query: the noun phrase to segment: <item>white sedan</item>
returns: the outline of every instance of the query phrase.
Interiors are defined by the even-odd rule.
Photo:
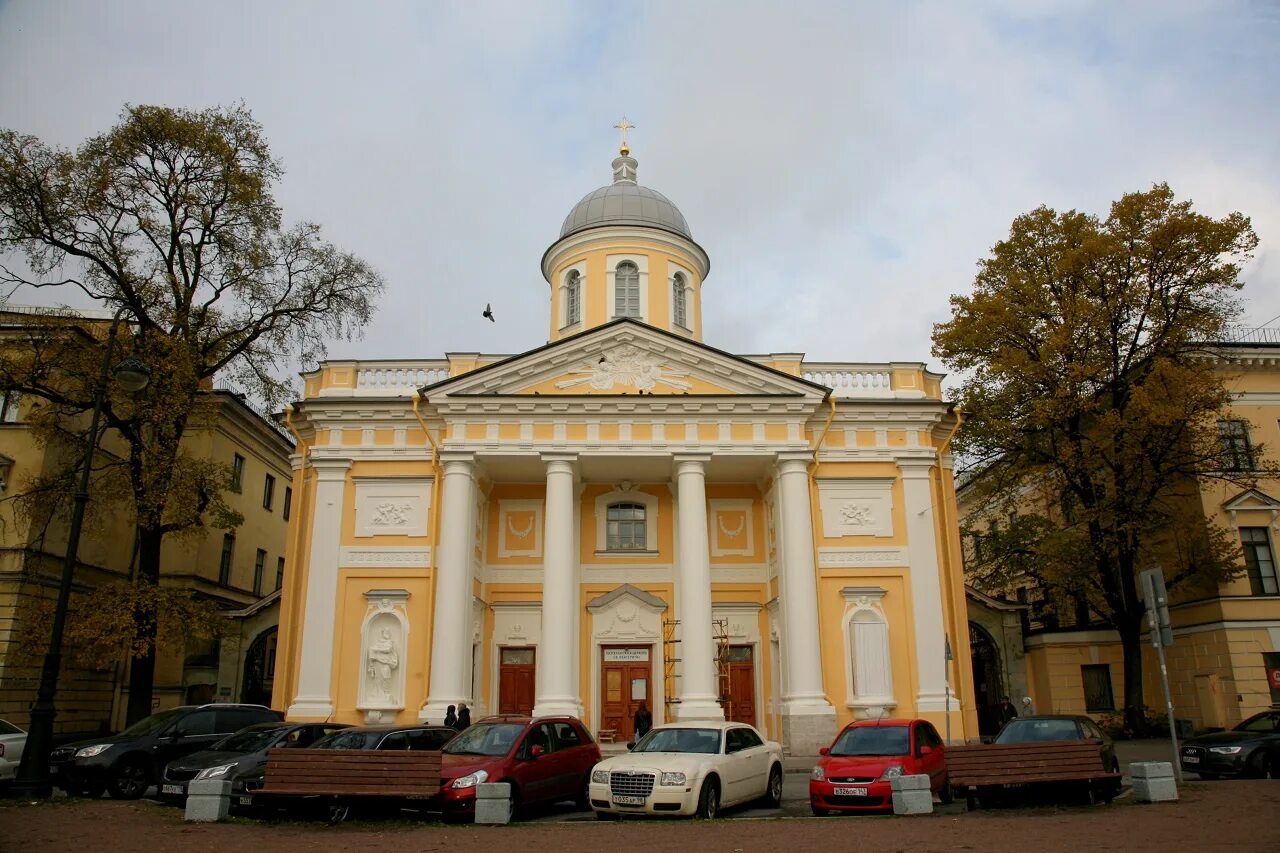
[[[18,768],[27,736],[24,730],[4,720],[0,720],[0,782],[11,780],[15,778]]]
[[[765,740],[755,728],[741,723],[713,721],[691,721],[656,727],[639,740],[630,752],[598,762],[591,774],[589,801],[598,819],[607,820],[626,815],[693,815],[705,819],[715,818],[721,808],[755,800],[776,808],[780,804],[782,793],[782,752],[780,744]]]

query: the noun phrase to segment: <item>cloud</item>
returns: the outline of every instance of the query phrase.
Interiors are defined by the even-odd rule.
[[[1246,272],[1248,317],[1258,324],[1280,313],[1280,262],[1272,248],[1280,232],[1280,121],[1271,92],[1280,74],[1275,50],[1280,18],[1261,4],[952,3],[587,3],[347,4],[302,2],[189,4],[80,3],[0,5],[0,123],[70,146],[112,124],[123,102],[201,106],[243,100],[253,109],[288,171],[279,195],[289,217],[321,222],[330,238],[376,263],[390,283],[382,308],[362,343],[334,345],[334,356],[424,358],[450,351],[517,352],[546,341],[548,292],[537,263],[577,198],[608,181],[615,139],[611,126],[624,112],[639,126],[632,136],[642,181],[678,203],[713,262],[703,309],[707,343],[742,352],[804,351],[821,360],[929,360],[931,324],[947,317],[947,296],[969,288],[976,261],[1004,234],[1015,215],[1040,204],[1099,212],[1119,194],[1165,180],[1214,216],[1238,209],[1252,215],[1264,245]],[[484,303],[494,303],[497,325],[479,317]]]

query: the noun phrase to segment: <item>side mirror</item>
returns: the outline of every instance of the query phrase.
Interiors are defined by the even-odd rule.
[[[545,753],[545,749],[540,745],[535,745],[531,747],[530,754],[531,759],[535,759],[541,756]]]
[[[819,752],[819,756],[827,756],[830,752],[830,747],[820,747]]]

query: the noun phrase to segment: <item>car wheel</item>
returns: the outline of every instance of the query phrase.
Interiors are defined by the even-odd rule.
[[[812,813],[816,817],[827,817],[830,813],[828,809],[820,808],[815,806],[811,806]]]
[[[945,777],[939,789],[939,799],[941,804],[946,805],[951,805],[954,801],[954,794],[949,782],[949,777]]]
[[[582,811],[590,808],[590,772],[584,776],[578,795],[575,800],[575,804],[578,810]]]
[[[125,758],[118,763],[107,782],[107,788],[115,799],[137,799],[143,796],[150,784],[150,776],[147,766],[140,758]]]
[[[714,820],[718,815],[720,803],[720,791],[718,781],[714,778],[708,778],[703,784],[700,793],[695,818],[705,820]]]
[[[783,790],[783,774],[780,766],[774,765],[770,772],[767,790],[764,799],[766,806],[770,808],[779,808],[781,805]]]

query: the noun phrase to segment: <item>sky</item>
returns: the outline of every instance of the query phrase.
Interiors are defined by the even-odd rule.
[[[628,117],[640,181],[676,202],[713,263],[703,296],[704,341],[741,353],[805,352],[811,361],[938,361],[931,356],[931,327],[949,316],[948,295],[969,291],[977,264],[1020,214],[1041,205],[1104,214],[1112,200],[1164,180],[1206,215],[1249,214],[1262,243],[1244,274],[1245,322],[1259,326],[1280,316],[1280,2],[1053,2],[687,2],[313,2],[0,0],[0,125],[70,148],[115,124],[124,103],[200,108],[242,102],[251,109],[287,172],[276,193],[289,221],[318,221],[328,239],[372,262],[388,282],[378,313],[361,340],[330,345],[333,358],[439,358],[446,352],[516,353],[545,344],[550,300],[538,263],[577,199],[610,181],[619,118]],[[76,302],[73,294],[17,292],[14,302]],[[480,315],[491,302],[497,323]]]

